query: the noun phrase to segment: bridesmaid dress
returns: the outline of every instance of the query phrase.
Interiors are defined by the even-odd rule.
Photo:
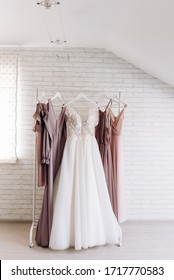
[[[126,108],[123,108],[118,115],[119,116],[114,116],[113,112],[111,111],[110,110],[111,116],[111,125],[112,129],[111,142],[111,146],[112,162],[113,166],[114,182],[114,191],[113,193],[115,196],[113,200],[113,209],[119,222],[121,223],[127,220],[126,206],[125,185],[124,178],[124,166],[123,161],[122,140],[122,130],[124,115],[124,109]]]
[[[96,128],[96,138],[98,143],[101,156],[105,172],[106,179],[110,198],[112,207],[115,214],[117,218],[118,222],[123,223],[126,219],[126,205],[125,194],[124,173],[122,149],[122,136],[121,138],[123,120],[124,116],[124,107],[121,111],[116,117],[111,110],[112,100],[110,100],[104,112],[99,109],[99,122]]]
[[[112,128],[110,122],[110,111],[109,106],[110,102],[109,102],[105,110],[106,111],[103,111],[99,110],[99,121],[95,131],[96,138],[98,143],[99,149],[101,156],[105,174],[106,181],[108,189],[110,200],[113,208],[113,191],[114,179],[113,168],[112,159],[111,144]]]
[[[44,126],[42,150],[42,159],[41,163],[46,166],[46,183],[43,200],[41,212],[36,232],[36,236],[35,239],[37,244],[44,247],[48,247],[52,223],[53,211],[53,186],[54,180],[60,166],[63,154],[64,147],[66,139],[66,122],[65,107],[62,107],[61,112],[58,119],[56,117],[53,106],[49,98],[45,112],[44,119],[43,117]]]

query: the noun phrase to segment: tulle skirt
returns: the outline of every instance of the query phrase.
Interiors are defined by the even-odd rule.
[[[105,178],[104,171],[97,143],[95,137],[90,135],[84,135],[79,137],[74,136],[68,138],[64,149],[64,153],[60,169],[55,179],[54,184],[55,197],[54,198],[54,210],[51,234],[50,238],[49,247],[53,249],[62,250],[71,247],[75,247],[76,250],[85,249],[94,246],[109,244],[120,244],[122,240],[122,234],[121,229],[113,212],[111,205]]]

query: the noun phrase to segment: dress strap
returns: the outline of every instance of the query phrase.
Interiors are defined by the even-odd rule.
[[[106,107],[106,111],[109,107],[112,107],[112,99],[110,99]]]

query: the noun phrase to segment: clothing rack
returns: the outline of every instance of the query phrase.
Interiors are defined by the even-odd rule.
[[[32,222],[29,233],[29,246],[31,249],[34,245],[33,239],[33,235],[34,229],[36,229],[38,224],[39,218],[40,217],[36,215],[36,190],[38,185],[37,182],[37,141],[38,141],[37,137],[37,133],[35,133],[34,144],[34,163],[33,180],[33,200],[32,205],[33,203],[32,212]],[[36,100],[35,98],[36,104],[38,101],[38,87],[36,90]],[[119,90],[119,100],[121,96],[121,93]],[[120,103],[119,105],[119,112],[120,110]],[[84,92],[84,90],[81,91]]]

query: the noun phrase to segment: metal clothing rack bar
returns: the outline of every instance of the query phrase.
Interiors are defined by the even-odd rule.
[[[35,133],[34,144],[34,163],[33,186],[33,200],[32,217],[32,223],[29,234],[29,246],[31,249],[34,245],[33,238],[33,232],[36,227],[37,227],[38,221],[38,217],[36,215],[36,197],[37,179],[37,133]],[[36,103],[38,100],[38,88],[36,91]]]
[[[37,147],[37,135],[35,135],[34,148],[34,167],[33,190],[33,207],[32,212],[33,210],[32,217],[32,224],[30,229],[29,238],[29,245],[31,249],[34,245],[33,240],[33,232],[35,228],[36,228],[38,223],[38,219],[36,215],[36,190],[37,184],[36,173],[37,159],[37,155],[36,151]]]

